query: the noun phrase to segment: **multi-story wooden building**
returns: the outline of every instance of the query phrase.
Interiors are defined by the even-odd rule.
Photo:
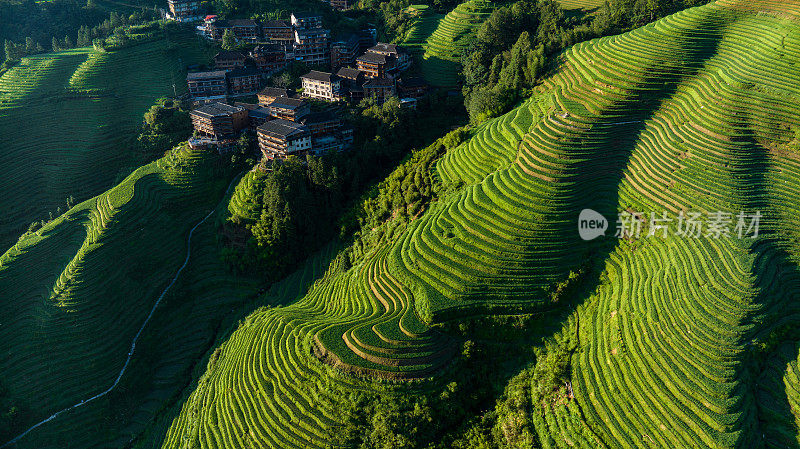
[[[394,66],[394,62],[392,57],[376,53],[367,52],[357,58],[356,63],[358,70],[364,73],[365,77],[370,78],[381,78],[386,77]]]
[[[316,138],[333,133],[342,126],[342,121],[338,114],[331,111],[323,111],[309,114],[301,120],[307,126],[311,134],[312,138]]]
[[[261,91],[257,95],[259,105],[265,106],[271,103],[277,99],[281,97],[290,97],[290,93],[288,89],[273,87],[266,87]]]
[[[294,39],[293,29],[291,23],[281,20],[271,20],[262,23],[262,30],[264,39],[274,44],[280,45],[284,51],[291,49]]]
[[[429,86],[423,78],[419,77],[410,77],[408,78],[404,78],[397,81],[397,90],[400,97],[407,98],[421,98],[427,94]]]
[[[335,75],[330,73],[317,71],[312,71],[301,77],[302,86],[303,90],[302,95],[310,98],[314,98],[327,101],[338,101],[342,99],[341,84],[341,80]]]
[[[373,78],[369,80],[363,85],[364,95],[367,98],[375,98],[378,103],[381,104],[391,96],[395,95],[395,84],[393,79],[383,77],[385,78]]]
[[[233,19],[228,21],[231,28],[237,41],[254,43],[260,39],[261,31],[260,25],[256,20],[248,19]]]
[[[273,119],[270,110],[257,104],[253,104],[240,102],[235,102],[233,106],[244,108],[247,112],[248,116],[249,128],[254,131],[263,124]]]
[[[245,55],[237,51],[221,51],[214,56],[214,64],[216,69],[228,71],[238,68],[244,67],[245,59],[246,59]]]
[[[262,75],[256,68],[250,67],[243,68],[237,68],[228,73],[228,81],[231,95],[237,95],[254,94],[258,92],[261,86]]]
[[[359,52],[359,36],[355,34],[349,34],[346,38],[332,43],[330,50],[330,61],[331,67],[334,71],[340,67],[347,66],[354,64]]]
[[[207,19],[205,23],[206,33],[207,37],[211,39],[221,41],[225,31],[231,28],[227,21],[214,18],[210,20]]]
[[[322,16],[318,14],[314,13],[291,13],[291,25],[296,29],[305,29],[322,28]]]
[[[310,105],[301,99],[290,98],[286,97],[278,97],[265,106],[270,112],[273,117],[289,121],[300,122],[302,118],[309,114],[310,110]]]
[[[194,128],[199,134],[216,139],[226,139],[231,138],[248,126],[248,114],[246,109],[217,102],[208,104],[193,110],[190,114]]]
[[[226,30],[231,30],[238,41],[243,42],[249,42],[253,43],[259,40],[261,33],[261,27],[257,21],[250,19],[233,19],[229,20],[217,20],[206,23],[206,34],[211,38],[215,40],[221,40]]]
[[[382,43],[378,43],[374,46],[369,48],[366,52],[370,53],[379,54],[391,58],[392,60],[393,69],[400,71],[408,69],[411,64],[411,57],[409,52],[404,48],[394,44]]]
[[[259,147],[265,158],[269,160],[276,159],[281,159],[291,155],[300,155],[308,153],[312,147],[311,134],[306,126],[295,122],[280,119],[276,119],[267,122],[257,128],[257,132]]]
[[[341,89],[344,95],[346,95],[348,100],[352,102],[357,103],[364,98],[363,86],[364,82],[364,74],[356,68],[344,67],[338,70],[336,74],[341,80]]]
[[[194,99],[205,98],[217,99],[226,97],[227,92],[227,73],[223,69],[218,71],[198,72],[187,74],[187,80],[188,88],[191,95]]]
[[[168,0],[169,18],[179,22],[186,22],[202,20],[200,0]]]
[[[370,48],[376,44],[376,40],[377,32],[376,28],[372,27],[363,29],[358,32],[359,40],[359,54],[363,54]]]
[[[286,52],[280,45],[274,44],[263,44],[257,46],[252,50],[250,52],[250,56],[255,63],[258,69],[264,72],[272,72],[286,68],[289,62]]]
[[[295,60],[312,65],[320,65],[329,63],[328,47],[329,31],[321,28],[311,28],[307,29],[295,29],[295,40],[293,45],[293,49]]]

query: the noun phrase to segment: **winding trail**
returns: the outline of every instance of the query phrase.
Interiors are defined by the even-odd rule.
[[[31,432],[37,428],[47,423],[72,410],[83,406],[112,392],[118,385],[125,373],[133,356],[138,340],[159,305],[165,296],[178,279],[183,270],[185,269],[189,262],[191,254],[191,241],[194,231],[216,212],[228,196],[233,186],[242,176],[243,172],[234,177],[219,203],[201,220],[191,228],[187,240],[187,253],[184,262],[177,271],[169,284],[162,292],[152,307],[149,313],[133,339],[125,362],[113,384],[106,390],[98,394],[57,412],[47,418],[32,426],[19,435],[4,444],[0,445],[0,449],[6,448],[14,444]]]

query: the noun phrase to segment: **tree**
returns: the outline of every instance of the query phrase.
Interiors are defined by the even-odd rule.
[[[290,73],[285,71],[280,74],[273,77],[272,82],[274,86],[282,88],[288,88],[292,83],[292,77]]]
[[[65,49],[69,49],[74,47],[73,43],[70,37],[68,35],[64,37],[64,47]]]
[[[18,57],[15,44],[11,40],[6,39],[4,45],[5,55],[6,59],[12,61],[18,59]]]
[[[54,52],[56,52],[60,50],[60,45],[58,40],[54,37],[52,39],[52,48]]]
[[[236,46],[236,39],[231,29],[227,29],[224,33],[222,39],[222,48],[226,50],[233,50]]]
[[[36,51],[36,44],[32,38],[30,37],[26,37],[25,44],[25,54],[29,54],[27,55],[34,54]]]

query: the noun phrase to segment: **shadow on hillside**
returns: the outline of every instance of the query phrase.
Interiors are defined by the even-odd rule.
[[[747,365],[743,369],[744,381],[748,383],[754,398],[758,419],[739,422],[750,434],[750,440],[754,444],[763,438],[763,443],[786,448],[800,448],[798,440],[800,411],[794,410],[783,382],[783,377],[792,362],[796,361],[800,347],[800,269],[786,249],[787,243],[779,233],[780,218],[767,188],[771,183],[767,176],[773,169],[768,149],[760,145],[751,124],[759,122],[757,118],[737,111],[731,127],[741,132],[732,140],[743,145],[737,156],[730,161],[728,168],[739,182],[737,190],[741,207],[749,213],[760,211],[764,216],[758,239],[750,242],[748,251],[755,256],[755,285],[759,292],[755,302],[761,307],[748,318],[752,331],[742,337],[742,344],[752,356],[743,360]],[[772,269],[775,273],[768,277]],[[800,384],[792,387],[800,389]]]

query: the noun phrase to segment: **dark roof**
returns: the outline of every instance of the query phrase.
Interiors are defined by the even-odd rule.
[[[287,89],[275,87],[266,87],[260,91],[258,95],[264,95],[274,97],[289,97],[289,92]]]
[[[258,132],[274,137],[282,139],[285,139],[294,135],[308,132],[308,128],[304,125],[297,123],[281,119],[275,119],[277,120],[268,121],[257,128]]]
[[[234,105],[238,107],[242,107],[248,111],[248,116],[253,117],[257,117],[266,119],[270,119],[272,116],[269,110],[257,104],[244,103],[240,102],[235,102]]]
[[[242,68],[236,68],[229,72],[229,78],[248,76],[260,75],[260,71],[256,68],[252,67],[244,67]]]
[[[361,75],[361,71],[357,69],[348,67],[344,67],[339,69],[336,75],[339,77],[351,80],[355,80]]]
[[[207,104],[196,109],[191,112],[192,115],[195,115],[208,118],[213,117],[226,116],[234,113],[243,111],[244,107],[232,106],[223,103],[215,102]]]
[[[385,87],[394,85],[394,80],[390,78],[372,78],[364,84],[364,87]]]
[[[335,121],[340,119],[333,111],[327,110],[323,111],[309,114],[303,118],[302,123],[306,124],[326,122]]]
[[[234,102],[234,106],[237,107],[241,107],[249,111],[254,110],[260,108],[260,105],[256,104],[241,102]]]
[[[270,103],[267,107],[273,107],[285,109],[289,109],[293,110],[298,108],[305,104],[305,100],[285,97],[277,97],[274,101]]]
[[[231,26],[257,26],[258,24],[255,20],[251,19],[229,19],[228,22]]]
[[[407,88],[416,87],[427,87],[428,83],[421,77],[410,77],[408,78],[404,78],[398,81],[400,85]]]
[[[368,49],[369,52],[397,53],[403,53],[408,52],[404,48],[397,45],[396,44],[382,43],[379,42],[374,46]]]
[[[196,72],[187,74],[187,80],[201,80],[208,79],[225,78],[227,71],[207,71],[205,72]]]
[[[329,30],[321,28],[314,28],[312,29],[297,29],[296,32],[299,36],[304,37],[310,36],[311,35],[320,35],[324,34],[327,35],[329,34]]]
[[[331,73],[312,70],[307,74],[302,76],[301,78],[308,79],[325,82],[331,82],[335,81],[337,77]]]
[[[263,22],[262,27],[265,28],[291,28],[291,26],[290,22],[282,20],[271,20]]]
[[[245,59],[245,55],[240,52],[236,51],[220,51],[214,56],[214,60],[223,59]]]
[[[378,64],[386,64],[387,60],[387,56],[377,53],[367,52],[356,59],[360,61]]]

